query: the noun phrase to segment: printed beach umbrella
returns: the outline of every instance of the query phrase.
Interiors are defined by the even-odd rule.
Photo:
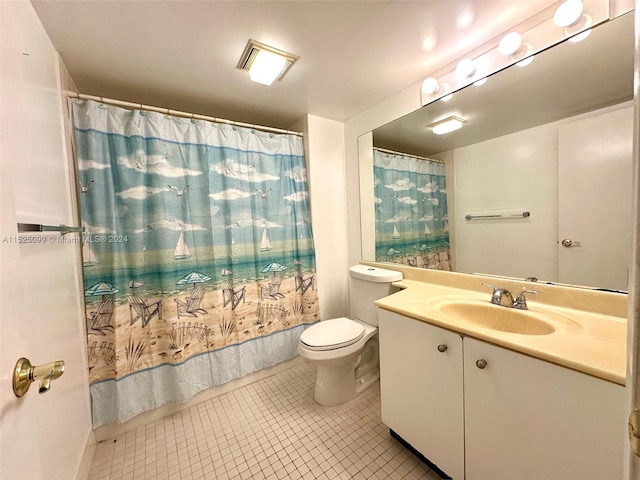
[[[395,255],[397,255],[401,253],[400,251],[394,248],[390,248],[387,253],[388,253],[388,256],[392,258],[395,258]]]
[[[287,269],[287,267],[281,264],[276,262],[272,262],[260,271],[263,273],[273,272],[274,277],[276,273],[279,272],[283,271]]]
[[[177,281],[176,285],[194,284],[199,283],[203,283],[212,279],[208,276],[195,271],[194,271]]]
[[[119,290],[114,288],[110,283],[102,281],[92,286],[85,291],[85,296],[90,296],[111,295],[119,292]]]

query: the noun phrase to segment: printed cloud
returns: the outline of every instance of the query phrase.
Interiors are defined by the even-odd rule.
[[[164,188],[155,188],[143,186],[138,186],[127,189],[121,192],[117,192],[116,195],[124,199],[128,199],[143,200],[151,196],[156,195],[167,190]]]
[[[95,169],[101,170],[104,169],[111,168],[111,166],[107,164],[98,162],[94,160],[84,159],[78,159],[78,169],[82,171],[84,170]]]
[[[410,179],[406,178],[405,179],[401,179],[397,180],[392,184],[384,185],[384,187],[392,190],[397,192],[398,191],[405,191],[415,187],[415,184],[410,181]]]
[[[236,200],[245,198],[249,197],[255,193],[246,192],[238,189],[230,188],[223,191],[216,193],[210,194],[209,197],[215,200],[221,201],[224,200]]]
[[[187,176],[197,176],[203,174],[203,172],[182,167],[178,167],[171,165],[167,158],[162,155],[146,155],[143,151],[139,150],[130,156],[122,156],[117,159],[117,163],[123,167],[161,176],[177,178]]]
[[[258,183],[279,180],[280,177],[275,176],[265,173],[258,172],[254,166],[249,166],[241,164],[232,159],[228,159],[212,166],[210,169],[222,175],[244,181]]]

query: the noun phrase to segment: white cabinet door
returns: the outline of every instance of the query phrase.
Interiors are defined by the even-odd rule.
[[[625,426],[624,405],[624,387],[514,352],[465,337],[464,342],[465,451],[466,480],[510,479],[527,480],[617,480],[622,478],[622,458]],[[486,368],[480,369],[475,363],[480,360],[486,360]]]
[[[454,480],[464,480],[464,440],[462,354],[462,338],[457,334],[389,311],[379,310],[379,327],[382,415],[382,421]]]

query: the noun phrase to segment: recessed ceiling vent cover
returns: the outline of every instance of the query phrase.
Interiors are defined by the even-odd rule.
[[[293,64],[299,57],[289,53],[250,39],[237,65],[237,68],[242,70],[251,71],[252,66],[261,52],[267,52],[270,54],[274,54],[283,58],[282,68],[278,73],[276,79],[281,80]]]

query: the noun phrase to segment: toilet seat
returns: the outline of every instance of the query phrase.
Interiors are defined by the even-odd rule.
[[[359,323],[344,317],[322,321],[310,327],[303,332],[300,337],[300,341],[308,350],[317,351],[325,351],[343,348],[358,342],[365,334],[365,328]]]

